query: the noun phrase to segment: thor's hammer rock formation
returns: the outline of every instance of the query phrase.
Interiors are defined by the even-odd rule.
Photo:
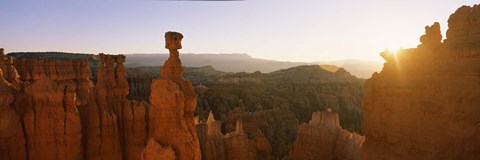
[[[190,81],[185,80],[182,76],[184,69],[181,64],[178,49],[182,49],[181,42],[183,35],[176,32],[167,32],[165,35],[166,47],[170,52],[170,58],[165,62],[164,66],[160,69],[161,75],[160,77],[152,81],[150,100],[152,106],[149,111],[152,116],[150,127],[151,127],[150,133],[161,145],[170,145],[174,150],[178,160],[197,160],[201,159],[201,155],[200,146],[195,127],[195,123],[194,112],[196,104],[197,96]]]

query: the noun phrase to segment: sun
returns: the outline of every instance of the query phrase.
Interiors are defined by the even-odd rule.
[[[400,55],[403,49],[403,47],[396,45],[389,45],[389,47],[385,48],[386,49],[382,52],[381,52],[380,56],[386,60],[388,61],[391,60],[397,60],[399,55],[399,53]]]
[[[386,48],[386,50],[392,53],[397,53],[400,49],[401,51],[402,47],[397,45],[390,45],[390,46]]]

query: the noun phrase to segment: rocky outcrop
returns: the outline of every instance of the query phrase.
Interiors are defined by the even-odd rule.
[[[440,28],[440,24],[437,22],[436,22],[431,26],[426,26],[425,29],[425,35],[421,36],[420,38],[420,42],[421,42],[423,46],[430,46],[435,47],[441,44],[442,37]]]
[[[232,132],[226,134],[224,139],[225,149],[225,155],[226,159],[231,160],[253,160],[257,159],[256,145],[255,141],[248,138],[247,134],[244,133],[243,128],[242,122],[240,119],[236,124],[236,131]]]
[[[214,115],[211,111],[206,122],[201,122],[197,125],[197,129],[202,150],[202,159],[210,160],[233,159],[259,159],[263,160],[274,159],[281,159],[281,153],[272,153],[271,141],[277,151],[284,149],[289,149],[287,137],[290,134],[287,128],[289,127],[275,130],[281,126],[287,127],[290,123],[296,129],[298,122],[292,112],[285,112],[290,114],[282,114],[283,111],[277,110],[271,111],[258,111],[253,113],[238,111],[229,115],[229,122],[227,122],[226,127],[227,134],[222,134],[221,129],[221,122],[214,119]],[[280,122],[284,119],[285,123]],[[293,118],[287,118],[293,116]]]
[[[148,141],[147,145],[143,151],[142,154],[141,160],[175,160],[175,153],[171,147],[164,147],[159,144],[152,138]]]
[[[101,54],[96,57],[99,62],[91,63],[92,55],[73,55],[69,59],[67,54],[43,53],[21,54],[11,54],[17,58],[14,65],[20,76],[20,80],[24,82],[22,89],[17,95],[18,105],[24,107],[17,107],[21,116],[32,111],[37,115],[36,109],[31,109],[27,106],[35,106],[46,101],[49,106],[47,109],[59,110],[63,107],[59,104],[66,103],[74,105],[63,108],[67,112],[73,112],[65,114],[75,116],[64,118],[75,121],[69,127],[79,127],[79,137],[81,137],[80,149],[75,148],[84,159],[122,159],[139,159],[145,144],[146,132],[146,112],[148,103],[127,100],[128,88],[123,65],[125,57],[121,55],[107,55]],[[62,119],[62,112],[46,112],[47,117],[56,117]],[[25,126],[36,125],[36,120],[23,123]],[[135,141],[130,138],[133,133],[142,141]],[[54,124],[59,119],[47,120],[46,124]],[[96,66],[94,75],[90,70],[91,66]],[[65,96],[52,96],[62,91]],[[132,122],[136,123],[134,128]],[[56,100],[60,102],[52,102]],[[35,133],[43,133],[35,131]],[[54,136],[60,138],[62,136]]]
[[[402,50],[396,53],[385,52],[381,55],[387,60],[381,72],[373,74],[371,78],[365,83],[365,95],[363,104],[364,118],[364,132],[367,139],[362,149],[363,159],[477,159],[480,155],[480,117],[479,85],[480,77],[480,47],[478,43],[480,28],[478,24],[480,20],[480,6],[476,5],[472,7],[463,6],[450,16],[446,40],[439,44],[439,29],[437,23],[430,27],[426,27],[426,33],[421,39],[422,44],[415,48]]]
[[[81,65],[85,61],[71,61],[73,60],[58,61],[46,59],[29,59],[21,58],[14,61],[13,65],[16,70],[11,70],[10,75],[20,75],[19,80],[21,85],[15,89],[15,101],[12,107],[15,109],[16,116],[20,119],[20,121],[25,139],[25,157],[31,159],[78,159],[83,158],[82,135],[82,127],[79,113],[77,109],[76,83],[74,81],[76,66]],[[12,60],[14,58],[10,57],[8,59]],[[82,73],[78,70],[77,73]],[[12,73],[17,71],[19,73]]]
[[[253,112],[247,112],[240,109],[242,108],[236,108],[227,115],[227,122],[225,126],[227,132],[232,132],[236,130],[236,122],[241,121],[243,126],[242,129],[256,144],[257,159],[280,159],[287,154],[296,136],[297,127],[299,122],[294,113],[288,110],[280,109],[261,110]]]
[[[197,130],[199,137],[202,150],[202,159],[262,159],[266,160],[271,159],[280,159],[286,154],[282,151],[288,152],[290,145],[293,140],[295,131],[298,125],[298,121],[293,113],[286,110],[267,110],[252,112],[242,112],[239,108],[229,114],[225,127],[227,134],[224,135],[221,131],[221,122],[214,119],[214,115],[210,111],[207,122],[203,121],[197,124]]]
[[[199,123],[196,125],[202,153],[202,159],[205,160],[224,160],[226,159],[225,154],[226,151],[224,141],[224,136],[222,132],[221,131],[221,122],[215,120],[212,112],[211,111],[206,122]]]
[[[448,26],[449,28],[446,33],[447,38],[444,43],[454,47],[461,47],[467,45],[474,45],[478,47],[480,40],[480,17],[479,19],[480,13],[480,5],[474,5],[473,7],[467,6],[463,6],[459,8],[449,17],[448,22]]]
[[[361,159],[360,153],[362,145],[365,140],[365,137],[342,129],[339,123],[339,115],[330,111],[324,112],[313,112],[311,121],[307,124],[305,123],[299,126],[296,139],[289,156],[290,159],[307,160],[325,159],[326,160],[357,160]]]
[[[160,77],[152,81],[151,90],[150,101],[152,105],[149,112],[153,117],[151,117],[149,126],[150,130],[149,135],[161,144],[171,146],[175,152],[177,159],[182,160],[199,160],[201,157],[200,146],[195,127],[194,112],[196,105],[197,96],[190,82],[184,79],[182,76],[184,69],[181,65],[178,49],[181,49],[181,41],[183,37],[180,33],[174,32],[167,32],[165,35],[166,47],[170,52],[170,56],[163,66],[160,70],[161,74]]]
[[[132,107],[126,97],[128,93],[128,86],[124,76],[125,76],[125,71],[123,65],[125,57],[122,55],[110,55],[100,54],[98,57],[100,64],[97,69],[96,78],[96,83],[94,87],[89,89],[93,95],[90,95],[90,102],[85,106],[79,106],[81,114],[82,112],[82,117],[85,137],[84,144],[86,159],[119,159],[123,157],[130,159],[133,157],[140,157],[139,153],[143,147],[137,150],[136,156],[131,155],[130,146],[135,141],[124,141],[129,137],[125,136],[132,132],[132,127],[125,127],[128,119],[124,119],[124,115],[125,111],[132,111]],[[139,138],[141,134],[142,133],[138,133]]]

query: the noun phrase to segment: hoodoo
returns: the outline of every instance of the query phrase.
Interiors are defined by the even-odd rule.
[[[199,160],[201,157],[200,146],[195,127],[194,111],[196,104],[197,96],[190,81],[185,80],[182,76],[184,69],[181,64],[178,49],[182,49],[181,42],[183,35],[177,32],[167,32],[165,35],[166,47],[170,52],[170,58],[165,62],[164,66],[160,69],[161,75],[160,77],[152,81],[151,90],[150,101],[152,105],[149,112],[153,116],[151,120],[152,124],[150,124],[151,130],[151,134],[161,145],[170,145],[175,152],[178,160]]]

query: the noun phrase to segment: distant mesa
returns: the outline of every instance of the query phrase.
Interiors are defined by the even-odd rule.
[[[346,69],[347,71],[360,78],[369,78],[373,72],[380,70],[383,62],[366,61],[358,60],[344,60],[332,61],[306,62],[286,62],[254,58],[246,54],[182,54],[182,64],[189,67],[196,67],[211,66],[217,70],[225,72],[251,72],[260,71],[263,73],[267,73],[282,69],[284,69],[302,65],[320,65],[318,64],[334,65]],[[152,66],[158,66],[158,61],[164,61],[168,58],[168,54],[126,54],[127,59],[126,66],[129,67]]]

